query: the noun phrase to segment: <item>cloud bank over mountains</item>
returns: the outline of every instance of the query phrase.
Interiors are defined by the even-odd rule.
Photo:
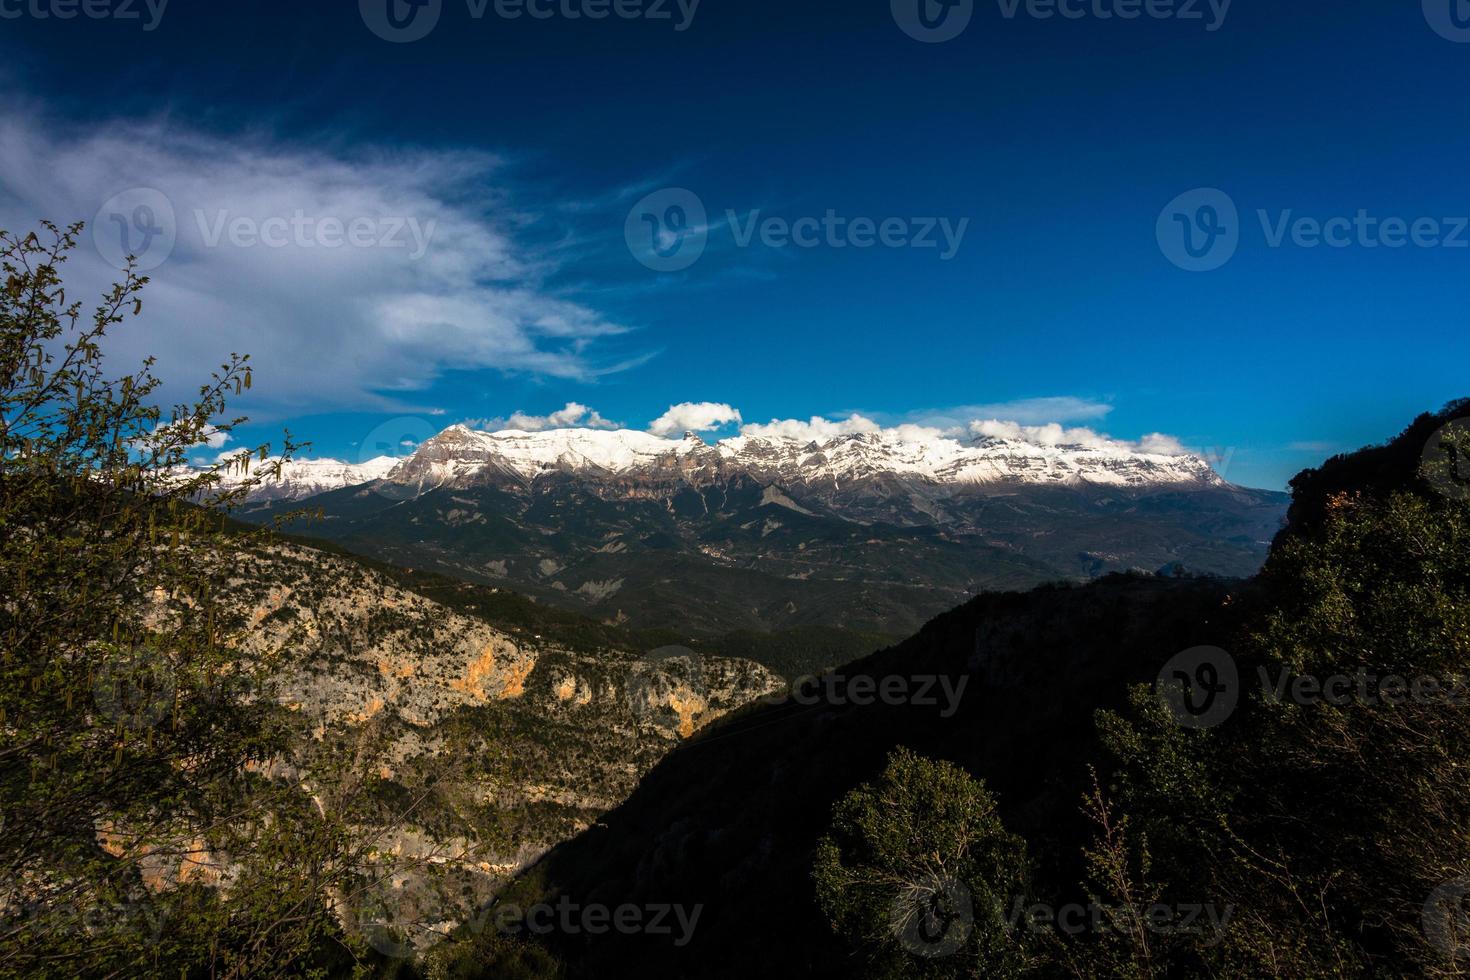
[[[824,443],[845,435],[870,434],[901,444],[921,444],[943,439],[966,441],[1004,439],[1048,447],[1069,447],[1168,456],[1190,455],[1191,451],[1174,436],[1152,432],[1137,440],[1116,439],[1087,427],[1066,427],[1057,422],[1029,425],[1010,418],[971,418],[962,424],[940,425],[902,422],[886,425],[861,413],[850,413],[844,418],[774,419],[764,423],[746,423],[740,410],[730,404],[711,402],[688,402],[672,405],[647,425],[646,432],[662,438],[677,439],[686,431],[759,439]],[[518,412],[504,419],[469,419],[463,424],[482,431],[514,430],[536,432],[567,428],[622,429],[585,405],[570,401],[564,408],[541,417]],[[1105,413],[1110,408],[1072,398],[1052,398],[974,407],[1002,411],[1018,407],[1025,418],[1037,406],[1051,406],[1054,410]],[[914,414],[945,418],[974,409],[952,409],[939,412]]]

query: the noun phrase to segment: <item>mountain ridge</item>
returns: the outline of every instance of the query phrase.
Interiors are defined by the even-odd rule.
[[[252,521],[303,508],[320,516],[296,530],[385,561],[513,590],[609,622],[649,628],[678,620],[692,635],[827,626],[901,637],[977,592],[1091,578],[1114,571],[1176,569],[1233,577],[1255,572],[1285,513],[1286,495],[1231,486],[1197,456],[1142,451],[1139,447],[1098,439],[1089,444],[1047,445],[980,430],[967,440],[902,429],[843,433],[817,440],[747,428],[747,434],[709,444],[692,432],[673,440],[643,432],[576,429],[483,433],[461,425],[447,428],[374,480],[291,500],[280,497],[249,502],[239,514]]]
[[[973,432],[967,439],[912,427],[840,434],[819,440],[779,434],[738,435],[709,444],[692,431],[677,440],[635,430],[568,428],[534,432],[512,429],[486,432],[456,423],[419,445],[414,453],[388,466],[386,456],[356,464],[327,459],[287,461],[281,479],[268,484],[252,499],[301,499],[327,490],[384,480],[415,489],[492,484],[530,486],[539,478],[563,473],[614,483],[625,481],[710,483],[742,471],[764,483],[787,485],[840,498],[846,485],[888,479],[945,492],[1014,486],[1072,486],[1222,488],[1231,486],[1201,457],[1189,453],[1148,451],[1110,440],[1050,444],[1022,438]],[[226,487],[240,478],[224,477]]]

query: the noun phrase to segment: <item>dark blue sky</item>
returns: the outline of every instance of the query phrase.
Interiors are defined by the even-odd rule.
[[[139,321],[141,343],[202,352],[195,369],[247,344],[259,324],[300,311],[290,291],[249,290],[213,308],[198,296],[236,263],[244,277],[284,278],[250,256],[184,239],[200,234],[195,211],[257,218],[301,209],[353,217],[367,183],[404,178],[442,210],[439,254],[504,249],[514,269],[438,267],[428,283],[376,269],[323,272],[322,306],[289,331],[259,327],[262,386],[250,436],[287,423],[323,453],[351,457],[375,425],[399,416],[460,420],[548,413],[574,401],[641,428],[675,402],[719,402],[736,406],[747,422],[860,412],[885,423],[963,417],[965,405],[1028,422],[1057,421],[1134,439],[1159,430],[1219,454],[1229,480],[1268,487],[1334,451],[1392,435],[1416,413],[1470,392],[1470,45],[1431,29],[1438,4],[1236,0],[1216,30],[1203,0],[1202,19],[1099,19],[1128,0],[1087,0],[1082,18],[1007,16],[999,0],[977,0],[969,27],[944,44],[906,36],[887,0],[836,3],[701,0],[686,31],[671,20],[475,19],[463,0],[445,0],[438,26],[416,43],[388,44],[367,28],[357,2],[170,2],[154,30],[119,19],[39,19],[57,0],[0,0],[0,52],[10,87],[21,92],[0,174],[0,214],[6,223],[90,217],[116,191],[154,186],[178,209],[180,248],[151,274],[175,327]],[[900,219],[910,235],[934,219],[969,220],[952,258],[942,248],[739,245],[736,234],[749,220]],[[646,269],[624,243],[625,219],[636,201],[664,187],[691,190],[709,213],[708,245],[695,263],[672,273]],[[1186,191],[1217,187],[1238,209],[1238,248],[1221,268],[1191,273],[1170,260],[1181,255],[1157,230],[1164,207]],[[1257,212],[1288,218],[1434,219],[1419,226],[1423,243],[1452,239],[1464,247],[1382,241],[1380,231],[1341,231],[1343,247],[1272,246]],[[353,274],[400,283],[362,323],[333,334],[331,297],[366,295]],[[493,343],[474,335],[473,323],[408,337],[424,308],[496,311]],[[1203,232],[1200,198],[1164,215],[1163,227]],[[385,335],[402,367],[365,353]],[[1046,419],[1031,399],[1065,399]],[[211,192],[178,176],[197,166]]]

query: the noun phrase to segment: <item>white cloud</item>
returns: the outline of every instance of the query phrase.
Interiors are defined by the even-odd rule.
[[[72,128],[14,112],[0,115],[0,227],[25,232],[47,217],[61,224],[92,219],[109,197],[133,188],[154,188],[167,198],[178,240],[144,292],[144,314],[114,328],[111,350],[130,362],[155,353],[167,396],[191,392],[232,350],[250,354],[257,373],[249,407],[257,413],[403,407],[403,393],[424,389],[446,370],[488,368],[570,379],[588,378],[609,370],[593,359],[593,345],[623,329],[591,308],[560,298],[544,286],[551,267],[515,241],[506,228],[528,217],[509,203],[500,181],[500,161],[488,154],[416,150],[341,152],[251,136],[224,138],[195,131],[173,120],[111,122]],[[119,274],[99,253],[89,227],[68,267],[68,297],[96,295]],[[332,222],[369,221],[376,244],[327,243]],[[276,246],[233,237],[228,223],[240,219],[261,232],[276,221]],[[99,230],[117,236],[105,214]]]
[[[1015,421],[988,419],[969,422],[968,433],[975,438],[995,438],[1016,440],[1043,446],[1078,446],[1090,449],[1148,453],[1162,455],[1185,455],[1189,453],[1176,438],[1160,433],[1150,433],[1137,442],[1115,439],[1086,427],[1066,428],[1055,422],[1042,425],[1023,425]]]
[[[1116,439],[1085,427],[1065,427],[1055,421],[1030,425],[1016,419],[972,418],[957,422],[951,418],[930,413],[912,413],[910,418],[929,418],[940,424],[922,424],[907,422],[886,426],[867,416],[854,413],[843,419],[815,417],[805,421],[793,419],[748,424],[741,427],[741,435],[753,438],[780,439],[822,443],[845,435],[876,434],[888,441],[906,444],[927,443],[942,439],[969,439],[1002,438],[1046,446],[1080,446],[1092,449],[1171,455],[1185,455],[1191,452],[1175,438],[1161,433],[1150,433],[1136,442]],[[1072,408],[1077,409],[1081,403],[1066,399],[1073,402]],[[1035,402],[1051,402],[1060,400],[1040,399]]]
[[[593,409],[576,402],[568,402],[564,407],[545,416],[536,416],[517,411],[507,418],[472,419],[465,422],[469,427],[487,431],[516,430],[530,432],[569,428],[616,429],[619,425],[606,419]]]
[[[207,425],[201,434],[205,437],[202,445],[212,449],[219,449],[225,446],[231,439],[230,434],[222,431],[211,425]]]
[[[854,413],[846,419],[836,421],[814,416],[809,421],[794,420],[772,420],[767,423],[743,425],[741,435],[755,438],[799,440],[805,442],[813,441],[822,442],[845,435],[865,433],[877,433],[883,431],[882,427],[874,420]]]
[[[667,437],[687,431],[709,431],[730,423],[739,423],[743,420],[739,411],[728,404],[708,402],[674,404],[662,415],[649,424],[648,431],[655,435]]]
[[[940,428],[962,428],[972,421],[979,419],[1004,419],[1023,425],[1042,425],[1053,423],[1097,420],[1106,417],[1114,407],[1104,402],[1073,396],[1051,396],[920,411],[907,414],[907,420]]]
[[[231,439],[231,435],[211,425],[206,424],[199,434],[203,438],[184,449],[188,451],[207,448],[212,449],[222,449]],[[161,423],[153,429],[153,435],[167,435],[176,423]],[[135,440],[133,444],[142,445],[142,440]]]
[[[1186,455],[1192,452],[1179,441],[1176,437],[1161,433],[1151,433],[1142,437],[1137,444],[1139,451],[1152,454],[1171,456]]]

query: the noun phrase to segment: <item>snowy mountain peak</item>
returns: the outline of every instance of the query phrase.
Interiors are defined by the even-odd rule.
[[[266,480],[250,492],[249,500],[259,502],[302,499],[335,489],[368,483],[385,478],[400,462],[398,458],[382,456],[356,464],[329,458],[319,459],[289,460],[283,464],[279,478]],[[260,478],[265,467],[276,461],[274,457],[254,465],[248,473],[238,470],[220,472],[219,490],[228,491],[250,480]]]
[[[1064,486],[1205,488],[1228,486],[1203,459],[1195,455],[1152,451],[1100,437],[1084,442],[1063,440],[1074,434],[1057,429],[1026,430],[1000,423],[957,436],[915,426],[825,435],[760,426],[711,444],[691,430],[676,439],[641,431],[578,428],[484,431],[453,424],[421,444],[411,456],[400,459],[382,458],[355,465],[329,459],[291,463],[279,485],[257,498],[295,498],[381,479],[422,490],[443,486],[489,484],[522,487],[549,473],[571,474],[590,481],[708,482],[743,473],[762,483],[788,489],[848,490],[868,484],[893,493],[893,481],[939,495],[1012,486]]]
[[[665,474],[671,465],[681,471],[692,465],[720,464],[723,470],[744,471],[764,482],[800,485],[825,480],[897,476],[940,485],[1017,484],[1085,484],[1119,486],[1182,485],[1220,486],[1224,483],[1200,456],[1151,452],[1108,440],[1048,444],[1007,434],[958,437],[914,426],[837,434],[821,440],[786,432],[733,436],[710,445],[689,430],[679,440],[633,430],[574,429],[478,431],[455,425],[429,441],[388,476],[397,482],[441,484],[489,475],[512,475],[528,481],[552,470],[594,477],[636,477],[641,473]]]

